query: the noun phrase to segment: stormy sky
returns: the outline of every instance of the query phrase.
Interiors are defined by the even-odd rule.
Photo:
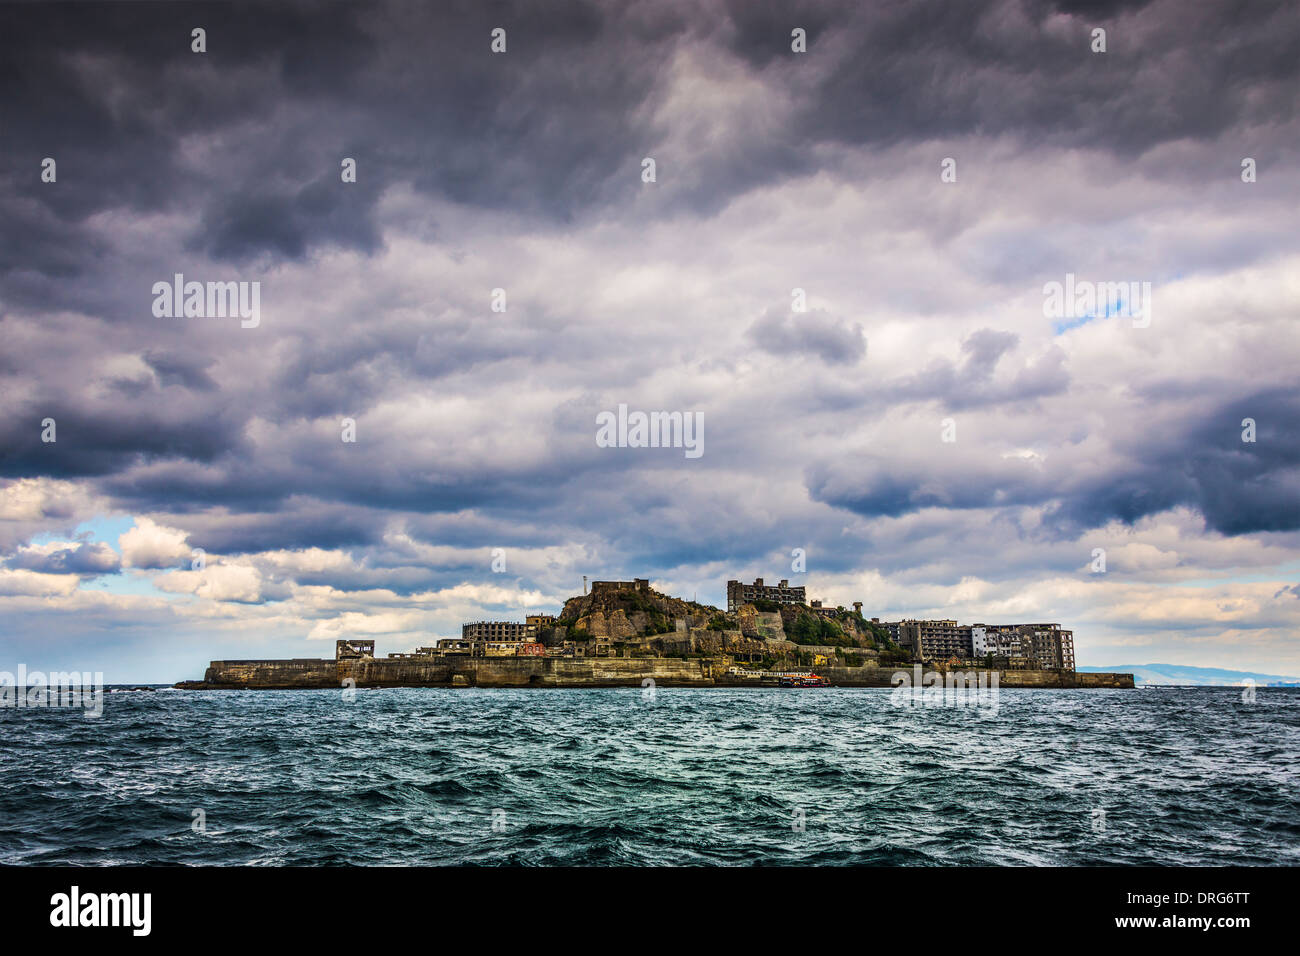
[[[1074,629],[1080,664],[1168,662],[1300,674],[1300,477],[1298,152],[1300,16],[1292,4],[1058,3],[475,2],[456,4],[19,4],[0,7],[0,668],[103,670],[108,681],[197,679],[209,658],[331,656],[336,637],[373,637],[382,655],[458,633],[460,622],[555,610],[589,578],[649,577],[663,591],[722,605],[727,578],[788,578],[835,605],[862,599],[869,617],[953,617],[967,623],[1059,622]],[[703,455],[676,448],[598,447],[595,417],[619,407],[703,416]],[[158,317],[152,288],[181,273],[186,281],[260,283],[257,327],[230,316]],[[1087,283],[1150,283],[1148,321],[1102,308],[1049,316],[1043,287],[1071,275]]]

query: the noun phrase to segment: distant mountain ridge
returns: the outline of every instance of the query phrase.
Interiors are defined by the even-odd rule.
[[[1134,674],[1136,684],[1212,686],[1228,686],[1239,685],[1249,678],[1258,686],[1300,686],[1300,677],[1275,675],[1206,667],[1154,663],[1146,665],[1097,666],[1079,666],[1077,670],[1087,672],[1102,672],[1121,671]]]

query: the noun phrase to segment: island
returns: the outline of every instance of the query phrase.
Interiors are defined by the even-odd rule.
[[[338,640],[333,659],[212,660],[202,680],[178,682],[176,688],[197,690],[422,687],[538,688],[587,687],[866,687],[990,685],[1003,688],[1134,688],[1133,674],[1080,672],[1074,668],[1073,633],[1054,624],[959,625],[955,620],[904,620],[892,622],[864,618],[859,601],[850,609],[806,601],[804,586],[766,585],[760,577],[752,584],[728,581],[726,610],[670,596],[651,588],[648,580],[596,581],[565,603],[559,615],[526,615],[524,621],[480,621],[463,624],[461,638],[445,638],[415,650],[375,657],[374,640]]]

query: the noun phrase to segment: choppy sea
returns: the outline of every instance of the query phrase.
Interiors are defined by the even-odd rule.
[[[0,708],[0,862],[14,864],[480,864],[593,865],[1300,864],[1300,690],[1259,688],[1253,704],[1231,687],[1116,691],[1001,690],[995,706],[898,705],[888,689],[630,689],[622,690],[358,690],[349,701],[341,691],[194,692],[166,689],[107,694],[99,719],[75,709]]]

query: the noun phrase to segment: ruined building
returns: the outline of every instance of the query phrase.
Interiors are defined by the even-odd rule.
[[[727,613],[733,613],[745,604],[751,604],[756,600],[772,601],[780,604],[801,605],[806,603],[805,587],[790,587],[788,580],[782,579],[778,586],[767,586],[762,578],[756,578],[753,584],[744,584],[737,580],[728,580],[727,585]]]

